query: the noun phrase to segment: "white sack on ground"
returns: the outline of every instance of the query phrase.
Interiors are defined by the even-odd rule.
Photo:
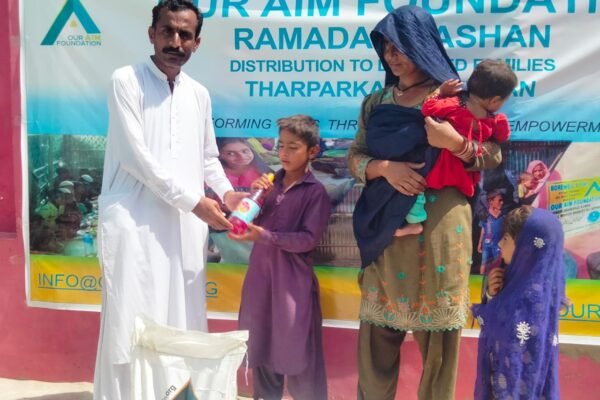
[[[237,395],[237,372],[246,352],[247,331],[236,331],[221,333],[208,333],[197,331],[186,331],[160,325],[145,317],[137,317],[136,322],[131,364],[132,372],[132,399],[155,400],[175,400],[182,391],[193,392],[198,399],[207,400],[235,400]],[[186,388],[191,383],[191,388]]]

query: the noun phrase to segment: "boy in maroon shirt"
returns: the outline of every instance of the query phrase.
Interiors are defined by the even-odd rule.
[[[239,319],[239,329],[249,330],[248,361],[253,370],[254,399],[282,399],[285,378],[287,376],[287,389],[294,399],[327,400],[327,388],[321,334],[322,320],[318,282],[313,270],[312,252],[319,242],[328,222],[331,207],[329,197],[323,185],[317,180],[309,169],[310,162],[319,152],[319,131],[316,121],[309,116],[298,115],[278,120],[279,129],[278,152],[282,167],[272,184],[264,174],[252,184],[253,189],[263,188],[269,190],[259,215],[244,235],[230,235],[231,239],[255,241],[243,287]]]

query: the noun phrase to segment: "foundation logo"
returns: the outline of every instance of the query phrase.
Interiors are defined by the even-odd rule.
[[[592,195],[592,197],[597,197],[600,192],[600,185],[597,181],[593,182],[593,183],[585,194],[584,197],[588,197],[588,196]],[[594,192],[593,194],[591,193]]]
[[[55,45],[60,46],[76,46],[80,47],[91,46],[101,46],[101,32],[88,13],[82,4],[80,0],[67,0],[40,45],[49,46]],[[70,33],[60,34],[68,23]],[[80,24],[86,34],[82,34],[81,29],[78,29]]]

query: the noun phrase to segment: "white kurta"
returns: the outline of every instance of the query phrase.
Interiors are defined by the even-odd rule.
[[[183,72],[178,74],[172,94],[166,76],[149,59],[143,63],[118,69],[114,73],[108,99],[110,119],[105,158],[102,192],[99,198],[99,254],[103,276],[103,297],[100,335],[95,378],[95,399],[119,400],[128,398],[126,380],[135,315],[145,314],[157,322],[182,329],[206,330],[205,279],[205,253],[208,231],[206,224],[190,212],[203,196],[205,182],[222,198],[225,192],[232,189],[219,162],[213,126],[210,98],[206,89]]]

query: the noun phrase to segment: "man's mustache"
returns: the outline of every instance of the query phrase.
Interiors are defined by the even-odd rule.
[[[168,47],[162,50],[163,53],[167,54],[171,54],[181,56],[185,55],[184,54],[183,52],[176,48],[172,48]]]

